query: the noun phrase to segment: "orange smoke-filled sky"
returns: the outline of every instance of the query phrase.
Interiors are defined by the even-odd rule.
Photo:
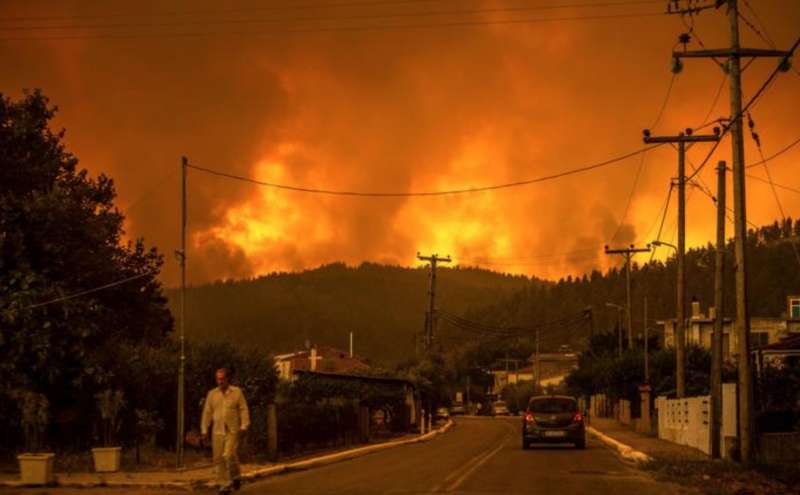
[[[181,155],[195,165],[265,181],[323,189],[403,192],[475,187],[535,178],[606,160],[642,148],[642,129],[654,125],[671,83],[670,52],[692,19],[663,15],[667,1],[456,0],[239,2],[185,1],[127,3],[7,1],[0,4],[0,92],[17,99],[24,88],[41,88],[60,109],[54,125],[66,128],[66,145],[92,173],[105,173],[115,178],[129,237],[142,237],[168,255],[163,277],[168,286],[177,283],[178,268],[171,254],[179,245]],[[581,273],[619,262],[603,255],[602,245],[644,244],[655,239],[671,176],[676,174],[676,151],[666,146],[606,167],[550,181],[496,191],[451,196],[370,198],[318,195],[260,187],[189,170],[189,280],[193,283],[315,267],[322,263],[372,261],[414,266],[416,252],[449,254],[459,263],[548,278]],[[709,59],[690,59],[676,78],[653,134],[671,134],[729,114],[729,94],[722,70]],[[751,112],[767,157],[800,137],[800,71],[781,73]],[[800,2],[789,0],[750,0],[741,2],[743,46],[768,47],[747,23],[786,50],[800,34]],[[689,187],[687,244],[702,245],[714,237],[714,204],[698,187]],[[724,10],[707,10],[693,20],[695,36],[688,48],[727,46],[728,24]],[[773,222],[780,214],[768,184],[753,178],[747,184],[749,221],[757,225]],[[774,182],[796,189],[800,145],[769,162]],[[758,59],[744,73],[744,100],[748,100],[776,65],[776,59]],[[716,187],[714,166],[719,159],[730,160],[730,139],[726,138],[700,177],[713,191]],[[799,192],[777,188],[786,216],[798,217]],[[675,241],[675,197],[664,223],[662,239]],[[700,144],[688,151],[694,165],[705,157],[710,145]],[[752,163],[761,158],[746,132],[747,159]],[[764,167],[753,167],[749,174],[765,178]]]

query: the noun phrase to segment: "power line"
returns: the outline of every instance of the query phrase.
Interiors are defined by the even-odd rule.
[[[0,41],[37,41],[60,40],[115,39],[160,38],[184,38],[226,36],[282,35],[296,33],[324,33],[347,32],[420,30],[445,28],[462,28],[498,25],[519,25],[540,23],[635,18],[663,16],[665,14],[660,13],[617,14],[518,19],[460,21],[407,24],[381,24],[346,26],[321,27],[243,31],[178,32],[103,33],[83,35],[25,36],[19,37],[2,37]]]
[[[722,137],[728,133],[733,122],[742,119],[743,115],[749,110],[764,93],[769,86],[773,83],[778,73],[782,70],[789,58],[793,56],[795,51],[800,44],[800,36],[787,52],[787,54],[784,58],[773,70],[770,75],[759,88],[737,115],[731,117],[727,125],[723,126],[722,133],[719,141],[715,142],[707,156],[693,174],[686,178],[690,180],[700,172],[707,163],[721,142]]]
[[[746,174],[747,177],[761,182],[773,185],[775,187],[796,193],[800,195],[800,189],[793,188],[788,186],[773,182],[770,183],[770,181],[761,177],[749,174]]]
[[[761,38],[769,45],[773,48],[775,48],[776,44],[773,39],[770,35],[766,28],[766,24],[762,22],[755,9],[753,8],[748,0],[744,0],[744,3],[748,10],[752,13],[758,24],[763,32],[763,36],[767,39]]]
[[[158,271],[152,271],[150,272],[146,272],[136,275],[104,285],[72,294],[47,301],[30,305],[22,308],[23,311],[61,302],[79,297],[104,290],[120,285],[145,277],[150,276],[157,275]]]
[[[797,139],[769,157],[765,159],[762,155],[762,161],[757,162],[750,164],[745,167],[746,169],[755,167],[762,164],[767,160],[771,160],[784,153],[788,151],[792,148],[800,143],[800,138]]]
[[[615,242],[625,223],[634,197],[637,186],[644,168],[646,153],[642,153],[639,165],[622,215],[615,231],[611,238],[611,242]],[[666,93],[657,115],[653,122],[648,128],[654,129],[660,121],[668,104],[677,75],[677,73],[673,73],[667,88]]]
[[[401,5],[411,5],[441,3],[442,0],[381,0],[383,1],[360,2],[316,3],[281,6],[217,9],[210,9],[179,11],[141,12],[52,16],[29,16],[7,17],[0,18],[0,22],[19,22],[90,19],[129,17],[176,17],[196,15],[215,15],[260,12],[279,12],[305,10],[325,10],[358,7],[375,7]],[[620,1],[568,4],[559,4],[536,6],[531,9],[543,10],[567,8],[628,6],[660,3],[664,0],[631,0],[627,1]]]
[[[716,106],[720,96],[723,88],[727,79],[727,74],[723,73],[723,76],[719,85],[716,92],[708,111],[702,121],[703,123],[698,126],[693,130],[699,130],[718,122],[718,120],[708,121],[713,111]]]
[[[342,16],[290,17],[247,18],[237,19],[224,19],[214,18],[206,20],[192,20],[161,22],[120,23],[74,24],[11,26],[4,26],[0,23],[0,31],[48,31],[94,29],[147,28],[227,25],[301,22],[376,20],[422,17],[463,16],[504,13],[514,13],[557,9],[573,7],[601,6],[598,4],[575,4],[571,5],[557,5],[510,7],[429,11],[378,13]],[[620,5],[611,3],[604,5]]]
[[[261,186],[304,193],[362,197],[406,197],[451,195],[483,192],[523,186],[552,180],[608,166],[660,146],[661,144],[642,148],[608,160],[558,173],[531,179],[500,184],[460,189],[433,191],[392,192],[386,191],[382,192],[349,190],[338,190],[289,185],[263,181],[190,164],[188,167],[208,174],[230,179],[250,183]]]
[[[668,210],[674,184],[670,181],[670,186],[668,190],[666,199],[658,231],[656,238],[657,241],[661,241],[661,237]],[[659,246],[658,244],[655,244],[649,260],[651,263],[656,253],[656,251]]]
[[[755,130],[755,124],[750,114],[748,114],[748,124],[752,138],[755,143],[759,153],[762,159],[762,163],[767,176],[767,178],[782,220],[786,222],[786,216],[774,183],[768,166],[768,162],[764,157],[760,138],[758,134]],[[793,252],[798,263],[800,266],[800,253],[795,243],[790,241]]]

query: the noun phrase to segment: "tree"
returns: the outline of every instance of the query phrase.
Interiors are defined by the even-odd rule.
[[[115,351],[122,342],[161,343],[172,329],[173,322],[156,276],[163,261],[161,255],[153,248],[147,249],[141,239],[124,242],[123,216],[114,205],[116,194],[113,180],[105,175],[91,177],[86,170],[78,167],[78,159],[66,150],[63,143],[64,131],[54,132],[48,127],[57,110],[41,92],[33,90],[16,102],[0,93],[0,263],[0,401],[13,389],[27,389],[46,395],[55,410],[76,403],[76,394],[86,397],[113,380],[113,369],[98,365],[98,357]],[[92,291],[99,287],[128,280],[103,290]],[[8,418],[0,418],[0,423],[7,423]]]

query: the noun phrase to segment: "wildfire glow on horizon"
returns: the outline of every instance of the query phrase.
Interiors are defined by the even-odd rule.
[[[115,179],[128,233],[169,254],[179,245],[180,156],[187,155],[191,164],[260,181],[327,190],[401,193],[461,189],[530,180],[601,162],[642,148],[642,129],[651,127],[654,134],[673,134],[730,113],[726,76],[713,61],[687,59],[680,75],[670,73],[670,54],[686,27],[677,16],[663,15],[667,1],[572,6],[557,0],[466,0],[458,5],[444,1],[318,5],[300,16],[292,2],[277,2],[265,13],[255,1],[236,2],[225,14],[201,14],[219,8],[213,1],[177,2],[168,10],[159,1],[140,5],[135,16],[103,2],[65,2],[56,6],[19,0],[0,5],[0,17],[62,16],[60,30],[21,32],[34,41],[0,40],[0,54],[14,70],[0,73],[0,93],[16,99],[24,88],[41,88],[59,109],[55,124],[66,129],[66,145],[92,174],[106,173]],[[644,245],[657,238],[675,243],[676,198],[673,193],[662,228],[662,214],[677,160],[675,149],[665,146],[607,166],[553,180],[492,191],[438,196],[367,197],[308,193],[265,187],[190,170],[188,185],[190,283],[307,269],[336,261],[354,265],[367,261],[416,267],[416,253],[450,255],[455,264],[552,279],[617,266],[621,259],[604,255],[602,246]],[[784,102],[800,100],[800,73],[795,69],[780,75],[750,112],[767,157],[800,138],[798,107]],[[716,163],[732,160],[727,136],[687,192],[687,246],[702,246],[714,239]],[[798,35],[800,4],[765,0],[752,2],[778,47],[788,48]],[[762,165],[747,170],[748,219],[756,226],[777,221],[780,213]],[[798,217],[797,146],[768,162],[786,216]],[[691,19],[695,36],[688,48],[725,46],[728,34],[724,15],[712,9]],[[775,67],[775,60],[758,59],[744,73],[744,101],[748,100]],[[90,23],[81,15],[123,16],[132,29],[103,28],[103,16]],[[689,148],[689,172],[705,158],[710,145],[700,143]],[[170,286],[177,282],[178,265],[168,255],[162,279]],[[762,48],[766,43],[743,23],[742,44]],[[747,130],[745,145],[748,164],[762,159]],[[275,26],[274,33],[246,34],[264,26]],[[656,259],[672,256],[670,248],[659,248]],[[165,11],[195,12],[173,19]]]

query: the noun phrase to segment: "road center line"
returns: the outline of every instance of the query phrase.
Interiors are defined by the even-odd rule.
[[[458,488],[461,484],[469,478],[469,476],[506,446],[508,443],[507,439],[493,450],[484,456],[477,459],[477,461],[471,462],[466,466],[466,471],[462,470],[458,470],[453,473],[445,480],[446,482],[456,474],[462,472],[463,474],[453,481],[450,485],[446,487],[445,492],[451,492]]]

